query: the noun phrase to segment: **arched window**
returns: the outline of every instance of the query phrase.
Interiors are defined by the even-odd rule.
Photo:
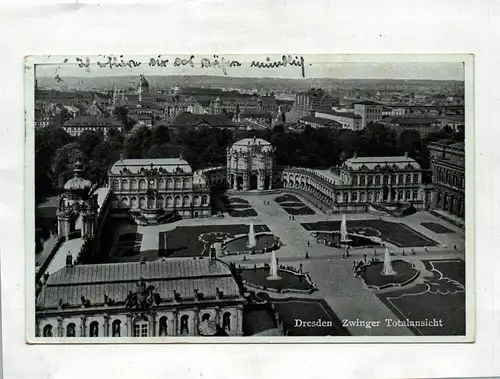
[[[144,197],[140,197],[139,200],[139,208],[142,209],[146,208],[146,199]]]
[[[147,317],[139,317],[133,324],[133,337],[148,337],[148,331],[149,323]]]
[[[92,337],[98,337],[99,335],[99,323],[96,321],[94,321],[90,323],[90,331],[89,336]]]
[[[343,196],[343,202],[346,203],[350,200],[348,198],[348,194],[346,191]]]
[[[188,325],[189,321],[189,317],[188,315],[184,315],[181,317],[181,321],[180,323],[181,325],[180,330],[180,334],[183,335],[188,335],[189,333],[189,327]]]
[[[205,196],[202,196],[202,205],[207,205],[208,200],[207,196],[203,195]]]
[[[209,321],[210,319],[210,314],[208,313],[204,313],[202,316],[202,322],[205,321]]]
[[[200,198],[199,196],[195,196],[193,199],[193,203],[195,206],[199,206],[200,204]]]
[[[119,181],[117,180],[113,180],[112,185],[112,190],[114,191],[118,191],[120,188]]]
[[[408,190],[406,192],[406,199],[409,200],[411,199],[411,192],[412,191]]]
[[[115,320],[114,320],[112,324],[112,337],[120,337],[121,335],[121,320],[117,320],[119,319]]]
[[[357,186],[358,184],[358,177],[357,175],[353,175],[352,180],[352,184],[353,186]]]
[[[137,198],[133,197],[132,197],[130,201],[130,206],[132,209],[136,209],[138,205]]]
[[[146,188],[146,180],[144,179],[140,179],[139,184],[139,189],[141,190],[145,190]]]
[[[121,185],[121,189],[124,190],[129,190],[129,184],[128,180],[122,180]]]
[[[411,176],[412,175],[408,174],[406,176],[406,184],[410,184],[411,182]]]
[[[367,178],[367,184],[368,186],[372,186],[373,184],[373,176],[371,175],[370,174]]]
[[[159,188],[161,189],[165,189],[165,180],[163,179],[159,179]]]
[[[419,175],[417,174],[413,174],[413,182],[414,184],[418,184],[419,180]]]
[[[67,325],[66,332],[66,336],[69,337],[76,337],[76,327],[75,323],[70,323]]]
[[[175,179],[175,187],[176,189],[180,189],[181,187],[181,179]]]
[[[413,192],[413,200],[417,200],[418,198],[418,192],[419,191],[415,190]]]
[[[190,205],[190,200],[188,196],[185,196],[183,200],[183,204],[186,208],[187,207]]]
[[[173,187],[173,180],[169,178],[168,180],[167,178],[167,187],[168,189],[172,189]]]
[[[167,196],[166,204],[168,208],[174,207],[173,206],[173,198],[169,196],[168,198]]]
[[[223,315],[223,319],[222,328],[226,331],[231,331],[231,313],[229,312],[225,312]]]
[[[132,179],[131,182],[131,189],[133,190],[137,190],[138,186],[137,188],[137,181],[136,179]]]
[[[176,196],[174,200],[175,200],[175,205],[176,207],[180,207],[182,205],[182,201],[180,196]]]
[[[158,199],[158,207],[160,208],[164,208],[165,206],[165,200],[163,196],[159,196]]]
[[[375,185],[380,185],[380,175],[376,175],[375,178]]]
[[[404,177],[401,173],[398,177],[398,180],[399,184],[403,184],[404,178]]]
[[[162,316],[159,320],[159,336],[167,336],[168,334],[168,320],[166,316]]]
[[[43,337],[53,337],[53,329],[52,325],[48,324],[43,329]]]

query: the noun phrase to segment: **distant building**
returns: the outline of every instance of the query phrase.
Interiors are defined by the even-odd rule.
[[[81,116],[79,116],[64,123],[63,128],[66,132],[72,136],[78,137],[85,131],[95,131],[103,133],[104,137],[106,138],[110,130],[113,129],[119,132],[123,131],[122,130],[122,124],[118,121],[113,118],[109,117]]]
[[[271,95],[267,95],[261,96],[260,101],[260,111],[267,113],[269,113],[274,116],[278,110],[278,106],[276,97],[275,97],[274,93],[269,94]]]
[[[199,115],[186,112],[185,113],[179,114],[171,123],[170,127],[175,128],[181,127],[204,128],[210,127],[225,128],[234,128],[235,124],[225,115],[211,115],[207,114]]]
[[[382,105],[376,102],[370,101],[365,101],[354,103],[354,113],[360,115],[362,118],[361,123],[362,121],[362,128],[366,128],[369,123],[377,123],[381,120],[382,116],[382,109],[383,109]]]
[[[392,129],[399,135],[405,131],[415,131],[419,132],[421,137],[426,137],[430,133],[437,132],[442,129],[441,122],[435,118],[427,117],[420,117],[416,118],[412,117],[387,117],[379,121],[379,123],[387,126]]]
[[[146,79],[144,75],[140,75],[139,83],[137,88],[137,92],[138,98],[139,103],[146,102],[153,102],[154,100],[154,91],[150,88],[149,83]]]
[[[433,191],[432,208],[446,212],[458,217],[464,218],[465,212],[465,148],[463,142],[458,142],[442,141],[429,144],[428,148],[431,155],[431,164]]]
[[[295,106],[296,112],[299,118],[309,115],[313,109],[320,108],[331,109],[334,104],[334,98],[321,89],[312,89],[305,92],[301,92],[296,94]]]
[[[243,336],[243,306],[246,300],[240,293],[238,285],[227,264],[215,259],[169,258],[150,262],[141,262],[87,265],[73,265],[70,261],[64,268],[50,276],[42,286],[36,301],[36,337],[157,337],[184,336]]]
[[[158,218],[175,214],[184,218],[209,217],[211,213],[210,192],[208,187],[202,183],[194,183],[193,172],[190,165],[182,158],[161,158],[159,159],[122,159],[116,162],[109,171],[109,185],[115,196],[113,207],[117,209],[130,210],[132,216],[139,224],[153,222]]]
[[[306,116],[300,119],[300,123],[306,125],[310,126],[313,128],[323,128],[342,129],[343,125],[337,121],[328,119],[311,116]]]
[[[317,118],[321,118],[335,121],[342,125],[342,128],[346,129],[355,130],[360,130],[363,128],[362,123],[362,117],[359,115],[352,112],[338,112],[333,110],[323,109],[315,109],[312,111],[312,115]]]

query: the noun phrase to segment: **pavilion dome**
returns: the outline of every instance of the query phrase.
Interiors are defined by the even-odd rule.
[[[273,150],[271,143],[261,138],[245,138],[238,141],[231,146],[230,152],[235,153],[233,152],[242,153],[251,152],[257,150],[257,149],[261,152],[272,152]]]
[[[81,162],[77,162],[73,171],[74,173],[74,177],[70,179],[65,183],[64,188],[67,191],[76,191],[89,190],[92,186],[92,182],[86,179],[81,176],[83,170]]]
[[[83,178],[78,176],[77,176],[70,179],[65,183],[64,188],[65,190],[70,191],[76,191],[87,190],[91,188],[92,184],[89,180]]]

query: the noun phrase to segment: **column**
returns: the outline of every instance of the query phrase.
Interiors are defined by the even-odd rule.
[[[247,191],[248,189],[249,191],[249,178],[248,173],[245,173],[243,176],[243,190]]]
[[[259,172],[258,176],[257,185],[257,189],[259,190],[263,190],[264,188],[264,184],[263,186],[264,181],[263,178],[262,173]]]
[[[62,337],[64,337],[63,323],[63,319],[60,315],[58,318],[57,316],[57,336]]]
[[[352,196],[351,191],[348,191],[348,202],[351,203],[352,201]]]
[[[85,316],[81,316],[80,331],[80,336],[82,337],[86,337],[86,318]]]
[[[197,307],[194,308],[193,325],[193,334],[194,336],[198,336],[199,334],[199,328],[198,330],[199,324],[199,308]]]
[[[220,326],[221,324],[220,316],[221,316],[220,312],[220,308],[217,304],[215,307],[215,320],[216,324]]]
[[[133,322],[132,318],[132,314],[128,313],[130,314],[127,314],[127,337],[132,337],[133,335],[133,326],[132,322]]]
[[[106,314],[107,315],[104,315],[103,332],[103,336],[105,337],[109,337],[109,324],[110,316]]]
[[[241,336],[243,335],[243,328],[242,330],[243,322],[243,307],[242,305],[238,305],[237,310],[237,330],[236,335]]]
[[[151,337],[155,337],[157,335],[156,331],[157,321],[157,313],[155,312],[151,312],[151,316],[149,328],[150,330],[149,336]]]
[[[237,190],[237,176],[235,173],[233,176],[233,190]]]
[[[175,310],[172,312],[172,316],[173,316],[171,321],[172,323],[172,331],[171,335],[176,336],[178,335],[178,312],[179,311]]]
[[[461,200],[460,202],[459,215],[460,217],[464,217],[465,213],[464,200]]]
[[[455,197],[450,195],[449,198],[448,205],[448,209],[446,210],[450,213],[453,213],[454,198]]]

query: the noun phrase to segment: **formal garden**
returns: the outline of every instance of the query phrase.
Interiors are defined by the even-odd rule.
[[[316,213],[298,198],[296,196],[289,194],[285,194],[280,196],[279,196],[274,199],[288,214],[293,215],[313,215]]]
[[[427,247],[438,246],[437,242],[417,231],[402,223],[385,221],[386,220],[347,220],[347,227],[348,233],[352,233],[362,235],[369,237],[377,237],[384,241],[392,244],[398,247]],[[337,221],[322,221],[310,223],[301,223],[303,228],[312,232],[332,232],[340,230],[341,220]]]
[[[224,208],[226,208],[222,210],[226,212],[232,217],[254,217],[258,215],[256,211],[251,206],[248,201],[239,197],[223,195],[219,197]]]

